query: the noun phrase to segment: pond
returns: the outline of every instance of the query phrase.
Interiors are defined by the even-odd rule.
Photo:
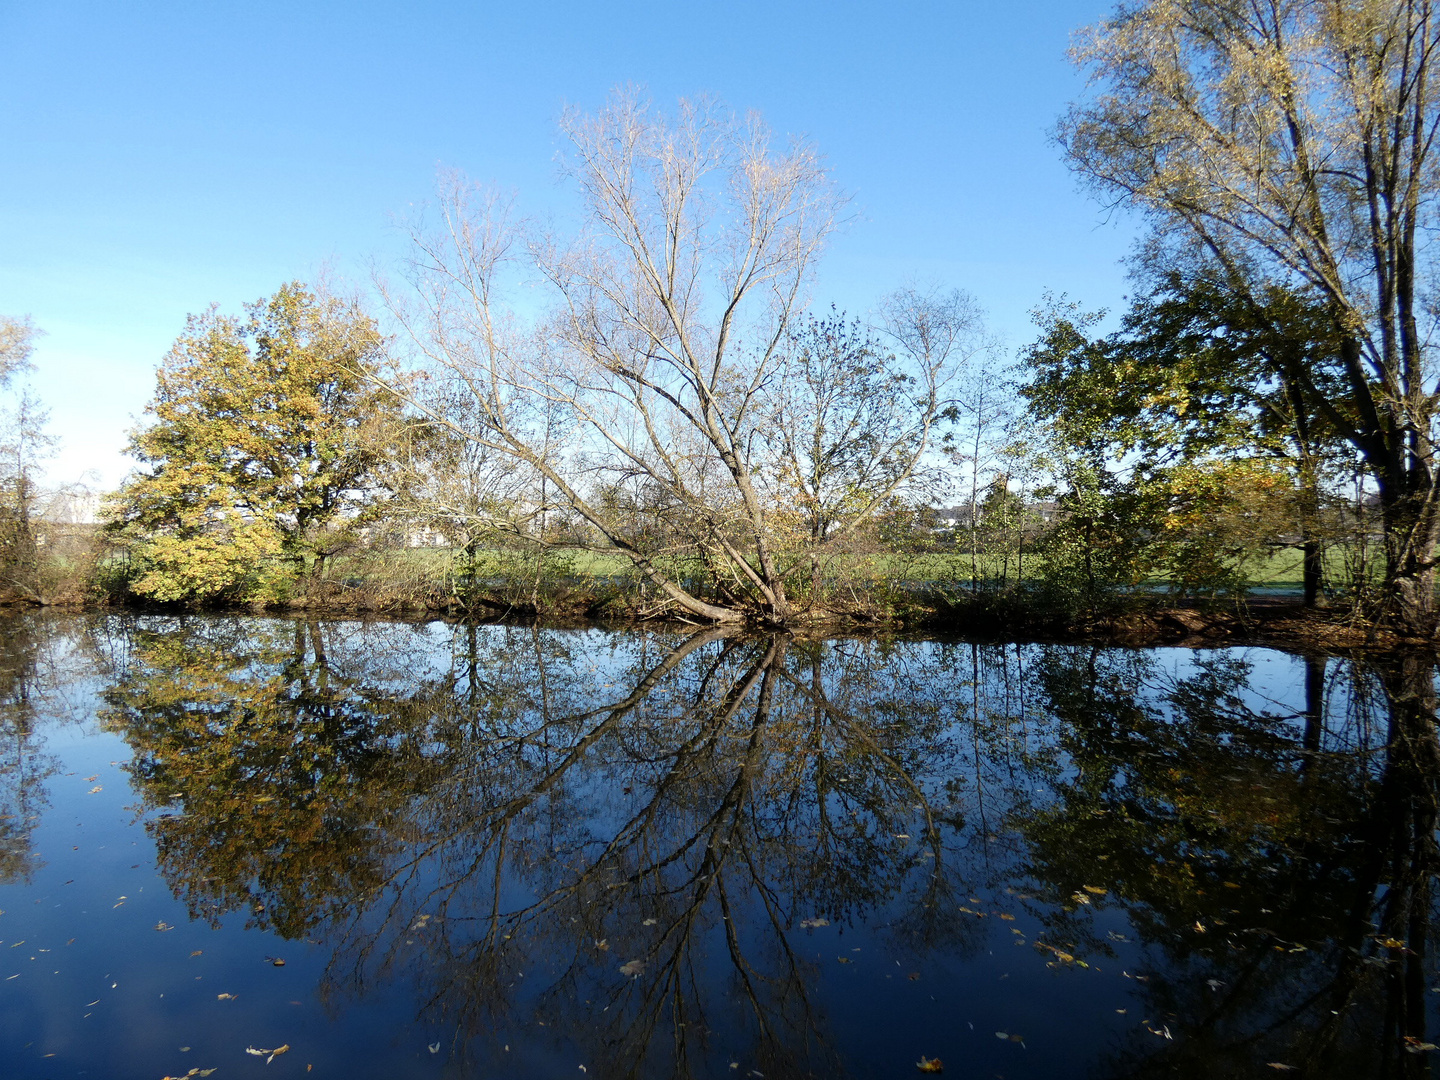
[[[1370,663],[1249,648],[1195,650],[869,638],[800,639],[679,632],[235,618],[38,615],[0,619],[0,1070],[22,1078],[297,1077],[904,1077],[932,1070],[963,1078],[1428,1076],[1440,998],[1434,953],[1437,794],[1440,790],[1434,666],[1409,656]]]

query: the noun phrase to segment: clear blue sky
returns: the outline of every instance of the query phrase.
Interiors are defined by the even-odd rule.
[[[326,267],[361,280],[368,260],[392,258],[399,245],[389,220],[430,196],[439,166],[515,191],[523,208],[542,210],[558,199],[555,118],[566,104],[593,109],[619,84],[642,84],[660,106],[706,92],[737,108],[759,110],[774,130],[813,138],[861,215],[827,256],[814,296],[863,313],[886,291],[918,275],[975,293],[1013,347],[1029,339],[1027,312],[1048,288],[1112,309],[1122,300],[1130,223],[1110,223],[1076,187],[1046,136],[1058,113],[1083,87],[1064,56],[1071,31],[1101,17],[1111,5],[1091,0],[880,2],[439,2],[134,3],[0,0],[0,312],[31,315],[42,329],[36,381],[64,447],[51,475],[66,481],[94,468],[105,486],[124,475],[123,437],[153,391],[153,369],[189,313],[216,301],[229,310]]]

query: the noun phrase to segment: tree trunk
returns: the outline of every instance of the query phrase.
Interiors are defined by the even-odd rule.
[[[1402,631],[1428,636],[1435,632],[1435,569],[1436,531],[1440,521],[1428,477],[1413,472],[1407,479],[1411,490],[1397,490],[1400,486],[1382,478],[1380,487],[1384,549],[1386,558],[1383,619],[1392,622]]]
[[[1320,606],[1322,595],[1323,563],[1323,553],[1320,543],[1313,539],[1305,539],[1302,546],[1303,603],[1305,607],[1312,608]]]

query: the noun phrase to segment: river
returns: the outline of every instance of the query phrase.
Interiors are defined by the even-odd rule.
[[[658,630],[34,613],[0,618],[0,1070],[18,1078],[548,1077],[902,1077],[936,1071],[963,1078],[1428,1076],[1436,1051],[1440,982],[1432,949],[1440,778],[1434,664],[1414,657],[1304,657],[1262,648],[1182,649],[861,637],[817,639]]]

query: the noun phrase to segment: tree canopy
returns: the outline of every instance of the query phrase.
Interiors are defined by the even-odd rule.
[[[517,223],[508,205],[454,180],[442,194],[440,227],[417,223],[407,291],[390,291],[390,304],[436,378],[464,389],[463,408],[418,407],[516,472],[582,522],[592,547],[625,558],[666,603],[702,621],[791,621],[806,605],[790,592],[820,545],[871,520],[886,501],[904,493],[935,444],[957,368],[980,348],[977,313],[966,298],[910,292],[890,310],[888,348],[876,349],[861,339],[824,343],[824,328],[796,337],[810,274],[845,205],[813,148],[801,142],[778,149],[759,122],[710,105],[686,103],[670,118],[633,96],[621,96],[595,116],[567,115],[567,172],[582,197],[583,224],[574,237],[562,237]],[[524,319],[506,298],[506,287],[522,259],[547,287],[553,306],[548,319]]]
[[[246,308],[243,319],[221,314],[215,307],[189,320],[158,371],[155,395],[146,411],[149,420],[132,434],[128,452],[141,463],[110,503],[112,530],[135,539],[138,571],[132,586],[137,593],[162,601],[223,597],[243,599],[270,595],[303,566],[319,573],[360,513],[377,498],[389,427],[400,419],[399,401],[371,379],[384,363],[383,340],[374,322],[354,305],[293,282]]]
[[[1070,109],[1057,134],[1072,167],[1109,203],[1135,207],[1154,224],[1148,261],[1206,265],[1238,301],[1261,310],[1275,286],[1295,290],[1325,313],[1337,380],[1306,361],[1293,369],[1294,391],[1362,456],[1379,492],[1385,527],[1388,611],[1406,627],[1433,628],[1436,541],[1440,528],[1434,436],[1440,395],[1427,345],[1434,318],[1424,299],[1436,280],[1433,247],[1423,241],[1440,222],[1437,216],[1435,138],[1440,119],[1435,92],[1440,23],[1429,0],[1284,0],[1260,5],[1238,0],[1140,0],[1119,5],[1110,17],[1081,36],[1074,58],[1091,76],[1092,95]]]

